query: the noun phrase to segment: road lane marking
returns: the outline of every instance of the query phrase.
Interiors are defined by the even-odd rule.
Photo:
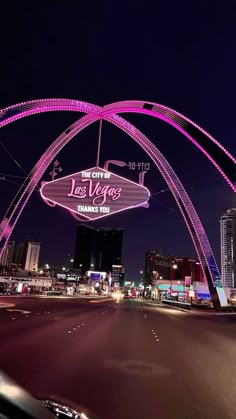
[[[147,316],[148,315],[144,314],[144,317],[147,318]]]
[[[15,320],[14,316],[12,319],[13,320]]]
[[[23,314],[28,314],[32,313],[29,311],[17,309],[6,309],[6,311],[13,312],[19,312]]]
[[[82,323],[82,327],[83,326],[86,324]]]
[[[155,338],[156,342],[159,342],[160,340],[157,335],[154,329],[152,329],[152,333],[154,338]]]
[[[76,330],[76,327],[74,327],[73,330]]]
[[[70,329],[68,332],[69,333],[71,333]]]

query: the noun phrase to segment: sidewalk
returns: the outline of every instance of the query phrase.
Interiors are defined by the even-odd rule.
[[[146,302],[147,305],[158,306],[162,308],[167,308],[180,311],[187,312],[190,314],[202,316],[232,316],[232,315],[236,316],[236,312],[229,312],[221,311],[223,312],[215,311],[212,309],[206,310],[208,309],[193,308],[190,310],[185,309],[170,305],[162,303],[159,301],[149,301],[151,302]]]

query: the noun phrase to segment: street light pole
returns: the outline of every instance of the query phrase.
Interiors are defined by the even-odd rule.
[[[172,288],[173,284],[172,277],[173,270],[176,270],[178,267],[177,262],[176,264],[175,260],[172,260],[172,263],[170,265],[170,275],[171,291],[171,296],[172,294]]]

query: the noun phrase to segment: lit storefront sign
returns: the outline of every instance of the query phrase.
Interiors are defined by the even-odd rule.
[[[132,208],[145,205],[148,201],[150,196],[149,190],[144,186],[129,180],[99,167],[89,169],[55,180],[43,184],[40,191],[42,198],[47,201],[65,208],[71,212],[75,213],[88,220],[95,220],[105,216],[109,215]]]
[[[176,291],[183,292],[184,290],[184,286],[182,285],[172,285],[172,291]],[[159,284],[158,287],[159,290],[162,291],[168,291],[170,287],[168,284]]]
[[[92,280],[102,280],[106,279],[107,274],[108,273],[104,272],[89,271],[86,273],[88,277]]]

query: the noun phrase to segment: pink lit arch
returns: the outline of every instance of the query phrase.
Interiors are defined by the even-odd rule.
[[[153,116],[166,122],[174,127],[178,130],[203,152],[214,165],[230,186],[236,193],[236,160],[222,145],[203,129],[188,118],[172,109],[162,105],[150,102],[140,101],[124,101],[110,104],[104,107],[106,114],[109,112],[118,114],[121,113],[139,113]]]
[[[24,103],[7,108],[0,111],[0,127],[26,116],[43,112],[63,110],[89,113],[73,124],[60,135],[48,148],[34,167],[11,204],[0,226],[0,256],[26,204],[42,175],[61,149],[80,131],[101,118],[105,119],[114,124],[129,134],[136,142],[140,144],[157,166],[171,190],[187,226],[191,236],[203,270],[206,276],[215,307],[227,304],[224,291],[222,287],[217,266],[205,232],[198,216],[187,194],[177,176],[169,164],[153,144],[138,130],[131,124],[120,117],[116,113],[128,112],[145,113],[163,119],[182,132],[204,152],[217,168],[235,192],[234,179],[235,159],[218,143],[204,131],[191,121],[174,111],[161,105],[152,104],[145,102],[132,101],[115,103],[102,108],[94,105],[79,101],[63,99],[50,99]],[[200,138],[199,143],[191,136],[192,132],[189,127],[194,127],[197,131],[196,137],[201,132],[204,137]],[[208,151],[212,151],[213,156],[202,147],[203,139],[207,142]],[[221,151],[215,161],[213,157],[215,151],[215,147]],[[215,144],[213,149],[209,150],[209,141]],[[218,164],[222,163],[224,170]]]

